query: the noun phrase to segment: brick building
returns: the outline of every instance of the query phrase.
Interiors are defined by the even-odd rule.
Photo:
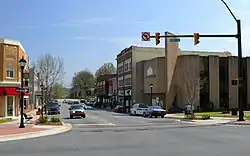
[[[15,91],[15,87],[16,88],[21,86],[21,74],[19,66],[19,61],[23,56],[27,62],[27,64],[25,68],[25,72],[28,72],[29,64],[29,58],[20,42],[18,41],[11,40],[7,39],[0,39],[0,117],[13,117],[18,116],[19,112],[19,108],[20,94]],[[27,107],[29,103],[29,95],[27,92],[24,97],[24,105]],[[28,87],[28,81],[27,80],[24,87]]]

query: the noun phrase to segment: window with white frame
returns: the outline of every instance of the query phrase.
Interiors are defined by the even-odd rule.
[[[123,76],[119,77],[118,78],[118,85],[119,87],[123,87],[124,83],[123,80]]]
[[[125,71],[130,71],[131,69],[131,58],[130,58],[124,61],[124,71],[127,72]]]
[[[125,86],[131,86],[132,79],[131,78],[131,74],[127,74],[129,75],[125,75],[124,78],[124,82]]]
[[[14,78],[14,69],[12,67],[8,67],[6,70],[6,77],[9,78]]]
[[[123,69],[124,71],[123,67],[124,63],[122,62],[118,64],[118,66],[117,70],[118,74],[123,73]]]

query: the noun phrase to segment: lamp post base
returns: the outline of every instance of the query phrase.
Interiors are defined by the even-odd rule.
[[[22,124],[18,127],[21,128],[25,128],[25,126],[26,125]]]

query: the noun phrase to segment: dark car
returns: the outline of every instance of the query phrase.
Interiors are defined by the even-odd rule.
[[[125,107],[121,105],[117,105],[114,110],[114,112],[121,113],[125,113],[126,112],[126,108]]]
[[[164,117],[166,114],[166,110],[165,110],[160,106],[150,106],[145,112],[143,115],[145,117],[149,116],[147,117],[153,117],[153,116],[157,118],[159,116],[161,116],[161,118],[165,118]]]
[[[60,114],[60,105],[57,103],[48,103],[46,106],[48,116],[49,115],[55,115]]]

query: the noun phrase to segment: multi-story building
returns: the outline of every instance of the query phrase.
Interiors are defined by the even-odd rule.
[[[40,99],[40,94],[41,96],[40,89],[40,77],[38,72],[37,74],[34,68],[30,68],[29,71],[29,91],[30,95],[29,98],[29,102],[31,109],[36,108],[38,107]]]
[[[140,61],[145,60],[151,59],[156,57],[160,57],[165,55],[165,51],[164,48],[143,47],[132,46],[128,48],[126,48],[120,52],[117,56],[116,61],[117,59],[117,89],[118,101],[122,102],[125,106],[131,107],[133,101],[134,103],[135,101],[135,97],[136,95],[134,89],[135,91],[136,75],[137,70],[136,67],[136,63]]]
[[[111,101],[114,105],[116,103],[117,99],[117,75],[116,74],[114,75],[109,80],[109,96],[111,97]]]
[[[112,78],[116,76],[116,74],[104,74],[106,75],[102,75],[96,79],[96,89],[95,89],[96,91],[97,101],[105,104],[110,102],[110,97],[109,88],[110,78]]]
[[[21,86],[21,74],[19,66],[19,60],[23,57],[27,60],[27,64],[25,68],[25,72],[28,72],[29,60],[28,56],[19,41],[10,40],[6,39],[0,39],[0,117],[13,117],[18,116],[19,112],[20,93],[16,92],[16,88]],[[25,92],[24,101],[24,105],[27,106],[28,102],[29,94]],[[28,87],[28,81],[25,81],[25,87]]]

